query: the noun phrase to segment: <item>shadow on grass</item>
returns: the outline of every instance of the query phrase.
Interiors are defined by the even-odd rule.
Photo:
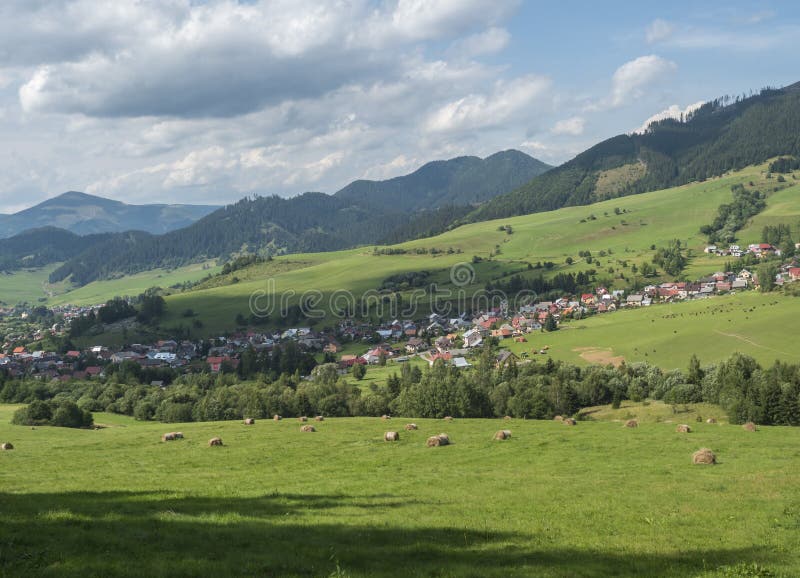
[[[0,576],[379,576],[692,576],[720,566],[741,562],[776,563],[775,553],[757,549],[713,549],[671,555],[631,554],[541,546],[544,541],[533,535],[447,527],[410,529],[401,508],[414,502],[388,494],[368,496],[272,494],[253,498],[215,498],[190,496],[167,492],[88,492],[56,494],[0,494]],[[341,524],[325,522],[331,519],[343,520]],[[358,523],[362,514],[370,523]]]

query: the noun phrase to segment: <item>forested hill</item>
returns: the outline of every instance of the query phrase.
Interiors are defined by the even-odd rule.
[[[139,230],[157,234],[166,232],[187,226],[218,208],[214,206],[196,205],[168,205],[162,204],[132,205],[109,199],[74,191],[70,191],[14,214],[0,214],[0,238],[10,237],[27,230],[51,227],[65,230],[81,235],[132,230]]]
[[[509,150],[499,152],[484,159],[472,156],[459,157],[451,160],[430,162],[411,174],[383,181],[356,180],[333,195],[350,203],[378,206],[389,206],[399,212],[434,209],[449,205],[468,205],[482,202],[521,186],[535,176],[545,172],[553,167],[518,151]]]
[[[158,236],[144,235],[118,235],[101,245],[91,246],[67,261],[50,276],[53,283],[69,277],[78,285],[121,273],[128,274],[158,267],[171,267],[206,258],[218,258],[241,252],[276,254],[284,252],[329,251],[378,242],[398,231],[400,235],[415,234],[422,227],[436,226],[442,215],[464,216],[470,209],[470,203],[509,191],[550,167],[518,151],[504,151],[482,160],[475,157],[465,157],[427,164],[413,174],[381,182],[358,181],[334,194],[308,193],[288,199],[275,196],[246,198],[214,212],[190,226]]]
[[[707,103],[682,121],[669,119],[651,125],[646,132],[620,135],[599,143],[568,162],[535,178],[515,191],[495,198],[478,208],[467,217],[467,221],[478,221],[556,209],[566,206],[589,204],[603,199],[656,190],[720,175],[727,171],[763,162],[778,155],[800,155],[800,82],[782,89],[764,89],[757,95],[747,98],[721,98]]]

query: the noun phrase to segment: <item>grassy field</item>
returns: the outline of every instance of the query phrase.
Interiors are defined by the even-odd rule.
[[[41,299],[46,299],[47,295],[44,290],[49,274],[59,265],[55,264],[47,267],[31,269],[26,269],[9,274],[0,272],[0,301],[10,305],[25,302],[32,304],[38,304]]]
[[[720,361],[737,351],[752,356],[763,364],[770,364],[777,359],[797,363],[800,359],[800,351],[795,349],[796,331],[795,321],[800,313],[800,299],[778,295],[747,292],[698,301],[654,306],[599,315],[584,320],[565,323],[559,331],[551,333],[533,333],[527,337],[527,343],[516,343],[508,340],[502,344],[518,354],[549,345],[548,355],[575,363],[618,363],[623,357],[627,362],[646,361],[666,369],[687,367],[690,357],[695,354],[705,363]]]
[[[96,421],[108,427],[92,431],[10,426],[11,407],[0,405],[0,439],[13,442],[17,448],[0,454],[0,575],[7,576],[506,576],[582,577],[595,576],[797,576],[800,572],[800,487],[793,472],[800,471],[800,429],[765,427],[751,434],[737,426],[692,423],[692,434],[676,434],[674,422],[643,421],[637,430],[613,421],[588,421],[571,428],[560,423],[514,420],[418,420],[418,432],[404,432],[401,418],[386,423],[376,418],[330,419],[316,425],[318,432],[301,434],[296,420],[260,421],[249,427],[233,422],[170,425],[138,423],[118,416],[97,413]],[[715,466],[692,466],[691,453],[700,447],[712,447],[721,462]],[[446,430],[454,445],[427,449],[425,437]],[[161,444],[161,432],[183,430],[186,440]],[[499,428],[512,429],[512,440],[492,442],[492,434]],[[386,429],[401,429],[400,443],[382,442]],[[206,441],[220,435],[226,446],[209,449]]]
[[[652,245],[663,246],[671,239],[680,238],[698,255],[687,270],[689,277],[705,275],[722,267],[725,261],[701,254],[705,241],[699,232],[700,227],[712,221],[719,205],[731,200],[731,184],[752,182],[763,188],[775,182],[766,180],[764,167],[754,167],[722,178],[661,191],[611,200],[593,205],[467,225],[436,237],[404,243],[395,247],[409,251],[434,248],[443,252],[435,255],[425,254],[375,255],[371,247],[331,253],[292,255],[251,269],[244,273],[237,272],[238,282],[175,295],[168,299],[169,315],[164,325],[181,323],[180,313],[189,307],[198,313],[209,333],[233,329],[237,313],[249,316],[249,298],[255,292],[279,293],[295,291],[294,301],[306,290],[320,291],[325,305],[336,290],[347,290],[358,295],[379,288],[383,279],[399,273],[426,270],[432,273],[431,279],[450,289],[450,268],[459,263],[471,261],[474,255],[492,261],[475,264],[475,283],[467,287],[470,292],[514,272],[526,270],[528,263],[551,261],[557,265],[551,272],[573,272],[595,268],[612,283],[625,284],[622,280],[613,281],[612,277],[622,274],[632,280],[636,276],[619,262],[639,263],[652,258]],[[775,195],[776,201],[791,204],[800,187],[796,185]],[[591,250],[597,259],[590,265],[578,256],[578,251]],[[744,243],[758,240],[759,230],[754,229],[741,237]],[[498,229],[502,224],[511,226],[513,235]],[[564,261],[572,256],[576,262],[568,267]],[[612,253],[599,258],[600,250]]]

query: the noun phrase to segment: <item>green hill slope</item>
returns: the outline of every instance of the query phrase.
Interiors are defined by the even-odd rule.
[[[496,198],[477,209],[468,219],[475,221],[556,209],[565,206],[589,204],[602,199],[661,189],[694,181],[699,181],[750,165],[761,163],[776,155],[800,155],[800,83],[778,90],[766,89],[756,96],[731,102],[727,99],[718,99],[707,103],[682,122],[674,119],[663,120],[650,126],[645,133],[619,135],[596,145],[564,164],[536,178],[516,191]]]

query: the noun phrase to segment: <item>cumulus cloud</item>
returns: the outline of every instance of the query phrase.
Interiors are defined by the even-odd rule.
[[[633,99],[641,97],[646,87],[654,82],[662,80],[672,72],[677,69],[677,65],[673,62],[656,55],[649,55],[639,57],[623,64],[615,72],[612,78],[612,87],[610,99],[611,106],[620,106]]]
[[[445,104],[428,117],[426,127],[429,132],[465,131],[497,126],[517,114],[532,106],[535,100],[546,93],[552,83],[548,78],[540,76],[530,76],[507,82],[497,82],[491,94],[477,93],[470,94]]]
[[[449,53],[456,57],[469,58],[487,54],[493,54],[502,51],[508,44],[511,37],[509,32],[503,28],[496,27],[492,27],[483,32],[469,36],[453,43],[449,51]]]
[[[672,34],[675,28],[673,24],[662,19],[656,19],[647,27],[645,36],[648,44],[651,44],[663,41],[669,38]]]
[[[678,104],[674,104],[667,108],[653,115],[644,121],[644,123],[638,128],[632,132],[641,134],[647,131],[648,128],[652,123],[667,119],[683,119],[703,105],[705,101],[699,101],[682,108]]]
[[[556,135],[571,135],[575,136],[583,134],[585,123],[585,119],[581,117],[575,116],[556,122],[550,132]]]

